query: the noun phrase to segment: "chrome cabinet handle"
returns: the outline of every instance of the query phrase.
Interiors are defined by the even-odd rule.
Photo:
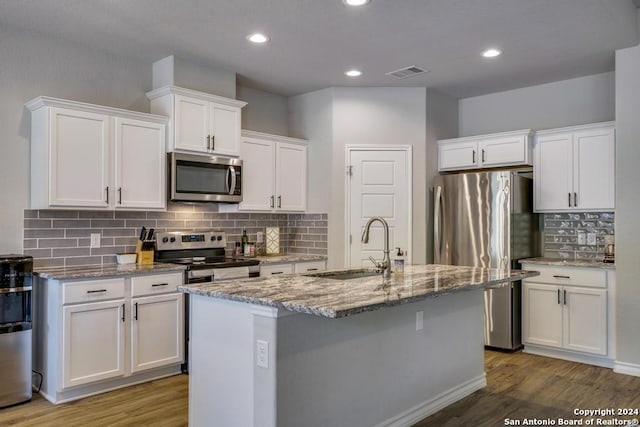
[[[481,154],[482,158],[481,156],[481,159],[484,164],[485,160],[485,151],[486,150],[482,149]]]
[[[134,305],[134,320],[138,320],[138,304],[137,301]]]
[[[570,276],[560,275],[553,275],[554,279],[555,278],[570,279],[571,278]]]
[[[476,151],[474,150],[472,150],[472,163],[476,163]]]
[[[100,293],[107,292],[107,289],[101,289],[97,290],[87,290],[87,294]]]
[[[153,287],[168,286],[168,283],[159,283],[157,284],[152,284],[152,288]]]
[[[276,196],[272,195],[270,197],[270,207],[273,208],[275,207],[275,197]]]
[[[281,271],[277,271],[279,272],[271,272],[272,276],[273,275],[283,274],[285,272]]]
[[[106,197],[106,202],[108,205],[109,201],[109,188],[108,185],[105,189]]]
[[[120,186],[118,189],[118,202],[121,206],[122,202],[122,189]]]
[[[125,322],[125,304],[122,304],[121,309],[122,307],[122,316],[121,318],[122,322]]]
[[[563,292],[564,300],[564,305],[567,305],[567,292],[566,288]]]
[[[560,297],[561,293],[560,289],[557,289],[557,303],[560,304],[561,304],[561,298],[560,300],[561,296]]]
[[[320,269],[316,268],[309,268],[305,271],[317,271]]]
[[[280,194],[278,197],[278,206],[276,207],[281,208],[281,205],[282,197]]]
[[[211,145],[210,141],[211,137],[210,135],[207,135],[206,140],[207,138],[207,149],[209,150],[211,149]]]
[[[577,207],[577,194],[578,193],[574,192],[574,207]]]
[[[568,206],[571,207],[571,193],[568,193]]]
[[[215,151],[215,135],[212,135],[211,138],[211,150],[214,151]]]

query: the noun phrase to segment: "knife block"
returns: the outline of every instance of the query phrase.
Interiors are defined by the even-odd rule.
[[[149,265],[154,263],[154,245],[155,241],[151,240],[140,241],[139,239],[136,246],[137,264],[142,265]]]

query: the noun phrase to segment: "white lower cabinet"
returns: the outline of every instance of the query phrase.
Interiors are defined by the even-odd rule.
[[[312,273],[318,271],[326,270],[326,260],[314,260],[312,261],[286,262],[277,264],[266,264],[260,265],[260,277],[267,277],[285,274],[300,273]]]
[[[180,373],[180,366],[184,358],[184,295],[175,291],[177,286],[182,283],[182,271],[161,274],[76,281],[65,281],[40,279],[36,280],[35,336],[34,369],[43,374],[41,393],[53,403],[60,403],[105,391],[169,375]]]
[[[524,270],[540,270],[541,275],[524,280],[523,287],[523,339],[525,346],[525,352],[540,354],[607,366],[613,357],[613,347],[610,342],[612,317],[610,293],[613,285],[613,270],[607,274],[603,269],[541,266],[532,264],[523,264]]]

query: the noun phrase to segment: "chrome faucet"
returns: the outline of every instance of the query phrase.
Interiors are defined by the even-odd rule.
[[[383,277],[386,279],[390,278],[391,274],[391,268],[389,244],[389,230],[387,222],[382,217],[372,217],[367,222],[362,233],[361,242],[366,244],[369,240],[369,232],[371,224],[375,221],[379,221],[382,225],[384,229],[384,254],[383,259],[380,263],[370,256],[369,258],[378,270],[382,270]]]

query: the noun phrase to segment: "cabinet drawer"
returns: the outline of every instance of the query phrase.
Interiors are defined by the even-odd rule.
[[[113,278],[109,279],[73,282],[67,282],[62,284],[62,304],[81,303],[105,300],[124,298],[125,290],[124,284],[125,278]]]
[[[293,273],[293,263],[287,264],[280,264],[274,265],[260,266],[260,277],[267,277]]]
[[[539,271],[540,275],[526,280],[528,282],[543,283],[566,286],[580,286],[605,288],[607,285],[606,270],[594,268],[565,267],[549,266],[534,264],[528,264],[524,263],[521,267],[525,270]]]
[[[132,297],[147,295],[167,293],[176,292],[176,287],[183,284],[183,273],[173,273],[171,274],[153,275],[132,277],[131,282],[131,293]]]
[[[304,273],[317,271],[321,271],[326,269],[326,261],[309,261],[305,262],[300,262],[295,264],[294,269],[294,273]]]

